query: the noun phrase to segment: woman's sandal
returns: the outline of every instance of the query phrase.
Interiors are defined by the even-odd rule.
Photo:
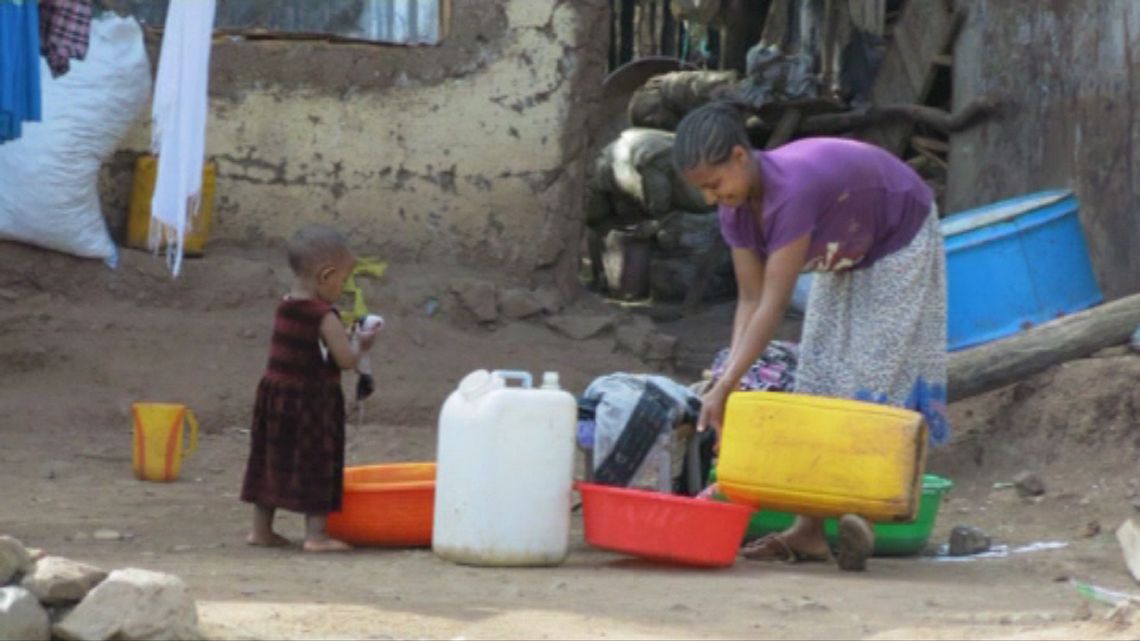
[[[789,563],[810,562],[824,562],[832,560],[829,554],[810,554],[796,550],[790,546],[780,533],[772,533],[750,542],[741,548],[740,555],[746,559],[758,561],[773,561]]]
[[[862,571],[866,569],[867,559],[873,554],[874,544],[874,533],[870,525],[863,518],[849,514],[840,518],[838,525],[838,538],[836,554],[836,560],[840,569],[847,571]]]

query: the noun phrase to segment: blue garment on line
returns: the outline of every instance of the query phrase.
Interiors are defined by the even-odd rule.
[[[0,0],[0,143],[21,137],[23,122],[41,120],[42,111],[41,100],[39,18],[39,8],[37,0]]]

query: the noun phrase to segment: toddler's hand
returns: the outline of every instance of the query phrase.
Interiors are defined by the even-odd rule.
[[[361,351],[368,351],[372,345],[377,335],[384,328],[384,321],[381,316],[373,314],[369,314],[359,321],[355,327],[355,332],[358,339]]]

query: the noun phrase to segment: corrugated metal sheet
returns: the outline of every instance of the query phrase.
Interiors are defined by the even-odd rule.
[[[361,37],[378,41],[405,44],[438,44],[440,40],[440,0],[364,0],[359,26],[362,32]]]
[[[1080,199],[1080,216],[1101,287],[1109,300],[1140,291],[1140,139],[1140,2],[1129,0],[1011,2],[1007,0],[967,0],[968,19],[954,51],[954,103],[958,109],[980,95],[994,96],[1004,101],[1002,114],[952,136],[947,204],[951,212],[1010,197],[1046,189],[1072,187]]]

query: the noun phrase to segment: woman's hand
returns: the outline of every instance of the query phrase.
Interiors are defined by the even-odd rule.
[[[702,405],[697,427],[697,432],[703,432],[711,428],[715,430],[717,436],[715,448],[719,448],[723,426],[723,418],[726,401],[730,390],[721,383],[716,383],[702,398]]]

